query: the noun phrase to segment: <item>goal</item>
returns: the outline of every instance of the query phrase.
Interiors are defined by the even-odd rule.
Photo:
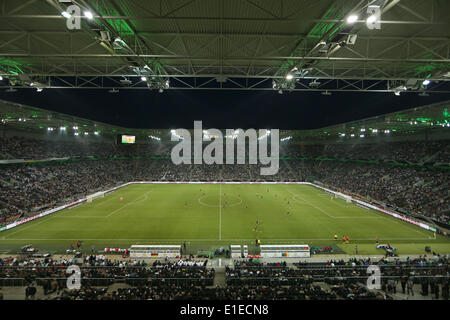
[[[92,202],[93,199],[99,198],[103,198],[105,194],[105,192],[101,191],[102,192],[97,192],[91,195],[88,195],[87,198],[87,202]]]
[[[351,203],[352,201],[352,197],[344,194],[342,193],[337,193],[336,192],[335,197],[338,198],[345,200],[347,203]]]

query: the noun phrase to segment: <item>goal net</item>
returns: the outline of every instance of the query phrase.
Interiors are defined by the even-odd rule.
[[[87,202],[93,202],[91,201],[97,198],[103,198],[105,194],[105,192],[101,191],[102,192],[97,192],[91,195],[88,195],[87,198]]]
[[[338,198],[345,200],[347,203],[351,203],[352,201],[351,202],[352,198],[349,196],[341,193],[337,193],[336,192],[335,197]]]

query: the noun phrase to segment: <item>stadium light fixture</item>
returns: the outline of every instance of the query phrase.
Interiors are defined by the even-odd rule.
[[[143,82],[147,81],[147,77],[143,76],[141,77],[141,81],[145,81]]]
[[[424,87],[425,86],[429,84],[430,84],[431,81],[427,79],[426,78],[423,82]]]
[[[72,17],[71,16],[67,11],[64,11],[60,14],[63,16],[68,19]]]
[[[367,18],[367,22],[368,24],[372,24],[376,22],[377,21],[377,17],[376,15],[372,15]]]
[[[88,11],[85,11],[84,14],[84,16],[90,20],[93,19],[93,15],[92,12]]]
[[[148,137],[154,140],[160,141],[162,139],[160,138],[155,136],[149,135]]]
[[[356,15],[351,15],[347,18],[347,22],[348,24],[352,24],[354,23],[358,20],[358,16]]]
[[[37,93],[38,92],[42,92],[43,90],[43,88],[36,88]]]
[[[288,80],[292,80],[294,76],[293,75],[289,73],[289,74],[286,75],[286,79]]]

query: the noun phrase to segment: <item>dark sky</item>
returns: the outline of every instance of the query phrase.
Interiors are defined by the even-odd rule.
[[[321,95],[320,92],[287,92],[281,95],[274,91],[232,91],[168,90],[161,94],[151,90],[122,90],[118,93],[112,94],[105,90],[47,89],[39,93],[32,89],[20,89],[15,93],[0,91],[0,99],[13,101],[45,109],[52,110],[98,121],[133,128],[193,128],[193,120],[203,120],[203,128],[267,128],[290,129],[312,129],[383,114],[449,99],[450,94],[432,94],[428,97],[422,97],[415,93],[402,93],[400,97],[390,93],[363,93],[335,92],[330,96]]]

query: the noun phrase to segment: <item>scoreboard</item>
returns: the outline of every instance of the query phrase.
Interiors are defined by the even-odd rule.
[[[133,135],[118,135],[117,139],[118,143],[123,144],[135,144],[136,141],[136,137]]]

